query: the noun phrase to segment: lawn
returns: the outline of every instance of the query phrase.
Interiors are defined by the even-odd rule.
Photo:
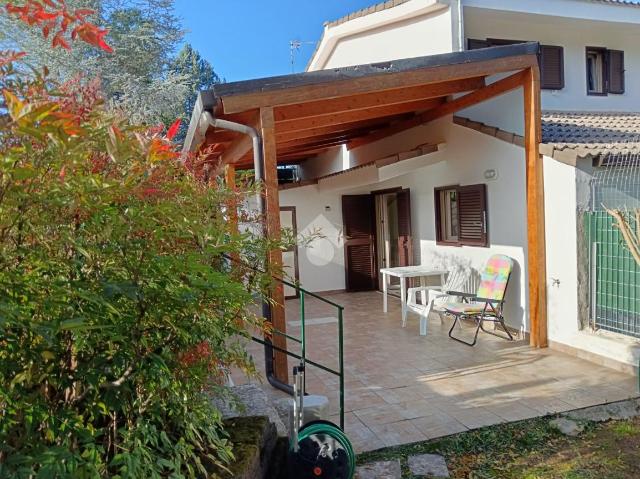
[[[519,422],[488,427],[436,440],[380,450],[362,454],[358,458],[358,464],[381,460],[400,459],[403,470],[403,478],[413,478],[406,464],[407,456],[424,453],[438,453],[445,456],[452,478],[549,479],[634,479],[640,477],[640,418],[600,423],[583,423],[586,429],[577,437],[564,436],[551,425],[549,418],[539,418]]]

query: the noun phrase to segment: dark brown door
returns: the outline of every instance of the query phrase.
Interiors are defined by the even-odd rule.
[[[412,244],[411,221],[410,193],[409,189],[403,189],[397,193],[398,225],[398,262],[399,266],[409,266],[413,264],[413,251]]]
[[[342,208],[344,228],[344,239],[346,286],[347,291],[362,291],[376,289],[377,275],[375,263],[375,246],[374,238],[375,222],[374,217],[375,207],[373,195],[346,195],[342,197]]]

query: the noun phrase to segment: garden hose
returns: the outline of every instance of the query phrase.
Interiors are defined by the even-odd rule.
[[[355,453],[349,440],[342,430],[336,425],[328,421],[322,420],[311,421],[303,425],[304,407],[304,385],[305,365],[303,359],[299,366],[293,367],[293,375],[294,381],[293,424],[288,459],[289,477],[300,479],[352,479],[355,473]]]

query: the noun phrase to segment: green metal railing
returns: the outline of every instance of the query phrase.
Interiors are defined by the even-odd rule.
[[[255,337],[251,337],[254,341],[301,361],[304,364],[308,364],[339,377],[339,406],[340,428],[344,431],[344,360],[343,323],[344,307],[319,295],[308,291],[302,288],[298,285],[287,281],[283,279],[274,277],[274,280],[295,289],[299,296],[300,308],[300,337],[295,337],[277,329],[273,329],[272,333],[289,339],[300,345],[300,354],[276,346],[262,339]],[[332,368],[307,358],[305,315],[306,317],[305,300],[306,297],[312,297],[337,309],[338,321],[338,371]],[[304,393],[306,391],[306,384],[303,384]]]

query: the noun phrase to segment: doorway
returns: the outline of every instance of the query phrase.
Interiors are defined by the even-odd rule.
[[[409,189],[395,188],[391,190],[376,191],[361,195],[346,195],[342,197],[343,215],[345,238],[345,270],[346,290],[351,291],[382,289],[380,268],[406,266],[413,264],[411,224],[410,193]]]
[[[298,249],[296,244],[282,252],[283,269],[284,279],[295,284],[299,283]],[[281,227],[291,230],[293,237],[297,237],[296,207],[291,206],[285,206],[280,208],[280,221]],[[290,299],[297,298],[299,294],[297,289],[285,284],[284,287],[285,299]]]

